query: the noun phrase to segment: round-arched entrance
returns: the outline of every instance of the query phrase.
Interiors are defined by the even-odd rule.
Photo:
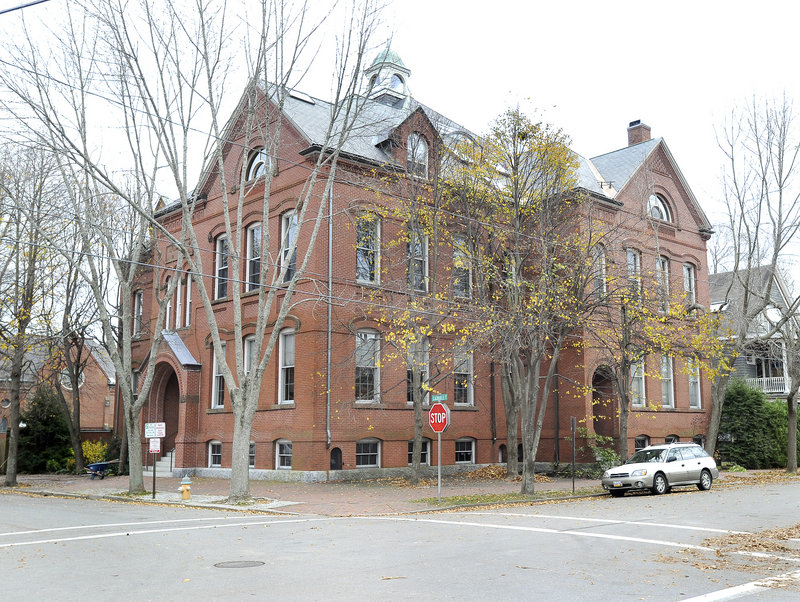
[[[180,419],[179,415],[180,385],[178,376],[170,364],[163,362],[156,365],[149,403],[143,412],[146,422],[165,422],[165,436],[161,442],[161,455],[165,455],[175,449],[178,436]]]
[[[593,430],[598,435],[613,437],[618,433],[618,421],[617,402],[615,393],[613,373],[608,366],[601,366],[596,369],[592,379]]]

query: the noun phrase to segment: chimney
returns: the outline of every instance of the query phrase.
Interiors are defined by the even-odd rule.
[[[630,122],[627,130],[628,136],[628,147],[651,139],[651,128],[637,120]]]

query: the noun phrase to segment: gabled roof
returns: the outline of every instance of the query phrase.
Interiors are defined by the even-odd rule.
[[[662,141],[660,137],[591,158],[591,162],[604,179],[603,181],[611,184],[616,191],[621,191],[645,163],[648,157]]]
[[[747,270],[733,271],[709,274],[709,295],[711,304],[720,304],[725,303],[739,307],[743,303],[746,285],[755,296],[766,292],[771,278],[775,277],[775,282],[770,291],[770,302],[781,308],[787,308],[789,304],[789,297],[783,282],[779,275],[773,272],[771,266],[760,266],[749,269],[749,284]]]
[[[200,368],[201,364],[195,359],[178,334],[173,331],[162,330],[163,338],[176,358],[184,368]]]

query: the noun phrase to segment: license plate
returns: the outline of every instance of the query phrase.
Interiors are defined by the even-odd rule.
[[[613,481],[613,487],[622,487],[623,485],[622,481]]]

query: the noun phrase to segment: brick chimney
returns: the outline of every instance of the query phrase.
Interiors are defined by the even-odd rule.
[[[631,121],[627,129],[628,137],[628,146],[640,143],[651,139],[651,128],[639,120]]]

